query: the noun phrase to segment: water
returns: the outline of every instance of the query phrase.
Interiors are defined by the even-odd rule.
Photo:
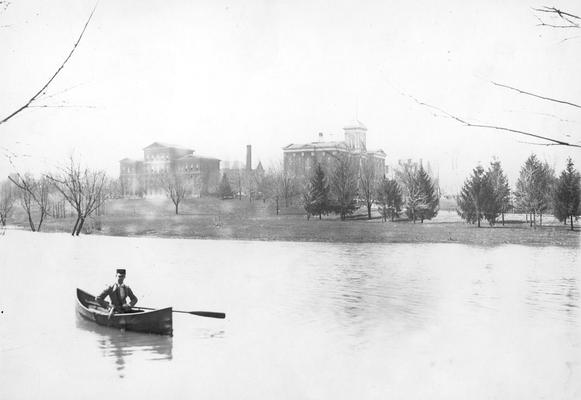
[[[506,246],[490,248],[450,244],[337,244],[213,241],[95,237],[9,231],[0,238],[0,399],[99,399],[117,393],[126,398],[183,398],[187,395],[207,399],[581,399],[581,320],[579,314],[580,253],[578,248]],[[128,268],[127,281],[145,306],[172,306],[176,309],[227,312],[225,321],[174,313],[174,337],[138,334],[100,327],[75,317],[74,294],[76,286],[95,293],[114,280],[115,267]]]

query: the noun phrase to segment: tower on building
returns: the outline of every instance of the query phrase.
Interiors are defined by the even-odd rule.
[[[366,151],[366,135],[367,129],[365,125],[358,120],[356,120],[349,124],[344,127],[345,139],[346,144],[349,149],[359,151]]]

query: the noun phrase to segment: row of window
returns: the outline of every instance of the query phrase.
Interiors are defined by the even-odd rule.
[[[152,173],[157,172],[165,172],[169,171],[167,166],[163,167],[158,167],[152,166],[147,170]],[[191,171],[194,171],[194,166],[193,164],[189,164],[182,167],[177,170],[185,172]],[[124,168],[121,168],[121,173],[132,174],[136,173],[134,168],[128,167]],[[195,164],[195,170],[199,170],[199,164]]]
[[[169,155],[167,154],[151,154],[147,155],[147,153],[144,157],[144,158],[146,161],[153,160],[169,160]]]
[[[193,171],[194,169],[194,165],[192,164],[188,164],[181,168],[182,171]],[[199,164],[196,164],[195,167],[196,170],[199,170],[200,167]]]
[[[315,156],[316,152],[314,151],[308,152],[308,151],[306,152],[300,152],[300,154],[303,157],[306,155],[309,155],[309,152],[311,156]],[[331,154],[335,155],[339,153],[337,151],[327,152],[329,151],[324,151],[323,154]],[[291,157],[297,157],[299,154],[298,152],[294,153],[289,153],[293,156]],[[289,154],[288,152],[287,154]]]

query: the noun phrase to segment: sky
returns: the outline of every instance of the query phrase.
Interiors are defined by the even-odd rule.
[[[282,161],[282,147],[292,143],[312,142],[322,132],[325,140],[343,140],[343,127],[357,118],[367,126],[367,149],[384,149],[387,165],[396,165],[398,160],[413,159],[429,163],[445,192],[455,193],[475,166],[499,159],[513,185],[526,158],[533,152],[561,172],[568,156],[581,163],[581,149],[539,145],[540,141],[507,132],[468,127],[419,102],[430,104],[471,122],[498,125],[581,144],[581,118],[579,108],[548,102],[491,84],[497,82],[553,98],[581,103],[581,31],[541,27],[533,9],[547,4],[580,15],[581,7],[574,1],[559,1],[549,4],[520,1],[273,1],[98,1],[65,0],[53,2],[21,0],[0,8],[0,120],[28,101],[49,79],[71,50],[95,4],[95,12],[80,43],[68,63],[47,90],[47,95],[33,104],[50,106],[27,109],[0,126],[0,177],[17,170],[38,173],[60,167],[73,155],[89,166],[118,176],[120,160],[126,157],[141,159],[142,149],[157,140],[193,148],[198,155],[244,161],[247,144],[253,145],[253,168],[259,160],[266,168]]]

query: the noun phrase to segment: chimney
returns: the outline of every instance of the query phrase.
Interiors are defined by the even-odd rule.
[[[251,145],[247,145],[246,163],[246,167],[247,171],[250,171],[252,169],[251,166]]]

